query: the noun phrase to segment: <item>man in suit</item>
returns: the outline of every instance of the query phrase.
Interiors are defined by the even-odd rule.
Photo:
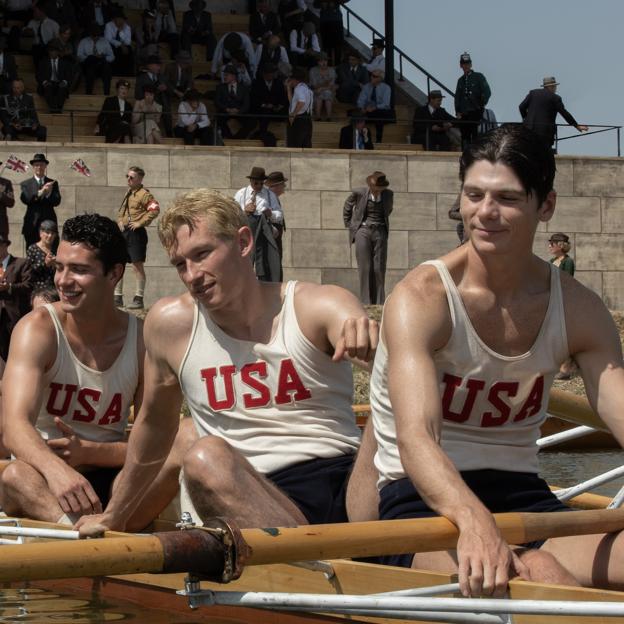
[[[0,110],[0,114],[3,124],[3,131],[7,140],[16,140],[19,134],[24,134],[35,137],[38,142],[46,142],[47,132],[46,127],[39,124],[39,121],[32,96],[24,92],[24,83],[20,78],[13,81],[10,94],[6,95],[2,98],[2,107]]]
[[[107,0],[91,0],[82,8],[82,12],[80,18],[80,25],[84,31],[88,31],[94,24],[100,26],[103,32],[104,26],[112,18],[113,10],[111,3]]]
[[[383,304],[385,300],[385,276],[389,227],[389,217],[393,208],[393,193],[389,188],[389,182],[383,172],[375,171],[366,178],[367,187],[353,191],[344,203],[343,214],[344,225],[349,229],[350,244],[355,243],[355,248],[359,277],[360,298],[363,304]]]
[[[0,235],[8,238],[9,232],[9,224],[8,220],[7,209],[13,207],[15,203],[14,194],[12,183],[9,179],[0,176]],[[2,163],[0,160],[0,166]]]
[[[340,134],[339,149],[374,150],[370,131],[366,126],[366,119],[364,115],[356,113],[352,118],[352,122],[348,125],[341,128]]]
[[[189,4],[189,10],[184,13],[181,31],[181,47],[190,52],[192,44],[199,44],[206,45],[206,61],[211,60],[216,44],[216,39],[214,34],[211,13],[206,10],[206,2],[203,0],[192,0]]]
[[[112,65],[114,61],[114,53],[112,48],[106,39],[102,35],[103,29],[98,23],[93,23],[89,28],[89,36],[84,37],[78,44],[77,53],[77,57],[85,77],[85,86],[86,94],[91,95],[96,77],[100,77],[102,79],[104,95],[110,95],[110,86],[112,74]]]
[[[31,275],[30,266],[26,258],[17,258],[8,253],[8,248],[11,243],[7,236],[0,234],[0,357],[5,363],[8,355],[11,332],[21,317],[28,313],[30,309]]]
[[[424,106],[416,108],[414,112],[412,134],[411,140],[412,144],[418,144],[423,145],[425,150],[436,151],[450,151],[451,147],[450,139],[448,135],[448,131],[452,126],[456,119],[447,112],[442,106],[442,99],[445,97],[440,90],[431,90],[428,96],[428,103]]]
[[[97,119],[96,134],[106,136],[106,143],[131,143],[132,104],[127,99],[130,87],[130,83],[124,79],[119,79],[116,84],[116,95],[108,97],[104,100],[102,107]]]
[[[254,43],[261,43],[265,37],[280,33],[281,27],[279,16],[274,12],[270,10],[270,4],[268,0],[258,0],[256,3],[256,11],[251,13],[249,19],[249,33],[251,38]]]
[[[217,86],[215,96],[215,104],[218,115],[217,122],[222,134],[223,138],[245,139],[248,135],[256,122],[250,117],[240,115],[247,115],[250,111],[250,93],[248,87],[238,82],[236,67],[230,64],[224,68],[224,82]],[[230,119],[236,119],[240,124],[240,129],[237,133],[233,134],[228,124]]]
[[[266,133],[270,122],[281,121],[279,119],[263,117],[263,115],[278,115],[285,120],[288,113],[288,99],[285,86],[282,80],[276,76],[277,72],[277,67],[269,62],[262,67],[262,73],[257,79],[253,81],[251,91],[251,103],[253,111],[259,115],[259,133]]]
[[[22,182],[20,199],[26,206],[26,212],[24,216],[22,231],[25,240],[26,248],[39,240],[39,228],[42,221],[49,220],[57,222],[57,218],[54,208],[62,202],[58,182],[48,177],[46,171],[49,162],[43,153],[36,153],[30,163],[34,172],[34,176]]]
[[[371,74],[370,81],[362,89],[358,98],[357,103],[358,108],[364,112],[367,118],[374,121],[376,130],[376,142],[381,144],[383,137],[383,128],[386,123],[393,123],[395,120],[395,114],[391,104],[391,89],[389,85],[384,82],[385,73],[381,70],[374,70]]]
[[[12,81],[17,78],[17,67],[15,58],[8,50],[8,42],[6,36],[0,34],[0,94],[3,95],[8,94],[10,91]]]
[[[519,106],[524,125],[543,138],[547,145],[552,147],[556,136],[556,120],[557,114],[561,114],[569,125],[573,126],[580,132],[586,132],[589,127],[577,123],[575,119],[566,109],[560,96],[556,94],[558,84],[554,77],[544,77],[541,89],[532,89]]]
[[[135,100],[140,100],[144,99],[144,89],[146,85],[152,86],[155,91],[155,99],[162,107],[162,117],[167,137],[173,136],[172,127],[171,100],[168,91],[168,86],[166,78],[162,70],[162,63],[160,58],[155,55],[150,55],[147,60],[146,67],[143,71],[138,74],[135,84]]]
[[[164,77],[168,88],[167,93],[172,99],[174,97],[181,100],[186,92],[193,87],[192,57],[189,51],[185,50],[181,50],[176,56],[175,63],[169,63],[165,66],[164,73]]]
[[[65,59],[60,58],[60,48],[54,40],[47,45],[48,54],[46,58],[41,59],[36,69],[37,92],[45,98],[50,113],[62,113],[65,101],[69,96],[69,87],[73,77],[72,72],[72,68]]]
[[[338,101],[347,104],[355,104],[362,88],[369,80],[369,74],[366,68],[361,62],[361,56],[356,52],[350,52],[347,57],[346,61],[342,63],[336,68],[338,89],[336,95]]]

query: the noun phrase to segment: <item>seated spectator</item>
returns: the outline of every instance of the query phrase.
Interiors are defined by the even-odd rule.
[[[137,63],[140,68],[145,64],[149,56],[158,55],[158,39],[155,26],[156,18],[156,13],[151,10],[147,9],[142,12],[141,24],[134,31],[137,49]]]
[[[59,35],[59,24],[47,16],[43,3],[33,3],[33,17],[27,24],[23,30],[23,34],[33,35],[32,51],[35,67],[37,67],[39,61],[46,56],[47,44]]]
[[[193,88],[192,56],[187,50],[181,50],[176,56],[175,63],[170,63],[165,66],[164,75],[168,88],[168,93],[170,97],[175,97],[181,100],[188,90]]]
[[[50,42],[56,46],[59,54],[59,58],[63,59],[70,69],[72,78],[70,82],[70,92],[74,91],[78,85],[80,74],[76,54],[76,48],[73,41],[73,30],[68,24],[60,24],[59,36]]]
[[[118,80],[116,84],[116,95],[108,97],[104,100],[102,107],[97,119],[95,134],[106,136],[106,143],[131,143],[132,104],[127,99],[129,94],[130,84],[127,80]]]
[[[307,8],[305,0],[279,0],[278,9],[278,13],[282,27],[283,33],[289,33],[304,21],[304,16],[306,12]]]
[[[3,35],[0,35],[0,95],[8,94],[10,90],[12,81],[17,78],[17,67],[15,57],[7,50],[8,46],[7,38]]]
[[[48,0],[45,5],[46,13],[48,17],[57,22],[59,26],[66,25],[77,32],[78,22],[75,8],[71,0]]]
[[[83,32],[90,32],[90,28],[97,23],[102,29],[102,33],[106,24],[112,17],[114,10],[113,3],[109,0],[88,0],[84,5],[80,16],[79,17],[79,22]]]
[[[316,120],[320,120],[325,108],[326,119],[330,122],[332,113],[336,90],[336,73],[334,68],[328,66],[328,56],[325,52],[321,52],[318,58],[318,64],[309,71],[309,85],[314,93],[314,107]]]
[[[253,117],[247,116],[250,111],[250,96],[248,87],[237,83],[237,69],[232,65],[227,65],[224,70],[224,82],[217,86],[215,96],[215,104],[218,115],[217,124],[224,138],[246,139],[255,124]],[[239,131],[233,134],[227,122],[232,119],[237,120],[240,125]]]
[[[32,17],[32,0],[6,0],[3,3],[3,11],[4,19],[7,20],[24,23],[28,22]]]
[[[105,95],[110,95],[110,86],[112,75],[112,64],[114,60],[114,53],[109,43],[102,35],[103,31],[102,27],[97,24],[93,24],[90,29],[90,35],[82,39],[79,43],[77,51],[77,57],[85,77],[86,88],[86,94],[92,95],[94,83],[96,78],[101,78],[103,85],[103,91]]]
[[[169,94],[169,89],[166,78],[162,70],[162,64],[161,59],[157,56],[150,56],[147,60],[146,68],[138,74],[135,84],[135,100],[139,100],[143,99],[145,86],[149,85],[154,88],[156,102],[160,104],[162,108],[162,119],[165,132],[168,137],[172,136],[172,127],[171,100]]]
[[[365,67],[361,62],[361,56],[356,52],[350,52],[347,56],[347,60],[337,67],[337,81],[338,87],[336,96],[338,101],[344,103],[352,105],[356,103],[362,88],[369,80],[369,74]]]
[[[380,70],[376,70],[371,73],[370,82],[363,86],[357,102],[358,108],[363,111],[368,119],[374,121],[376,129],[376,142],[381,144],[383,137],[383,127],[385,123],[390,123],[394,121],[394,112],[391,107],[391,90],[389,85],[383,82],[384,76],[384,72]]]
[[[251,13],[249,19],[249,33],[251,38],[254,43],[260,43],[272,35],[277,35],[281,29],[281,25],[279,17],[276,13],[270,10],[270,4],[268,0],[257,0],[256,5],[256,11]]]
[[[288,99],[285,86],[282,80],[277,77],[277,66],[266,62],[263,67],[260,77],[256,78],[252,84],[251,95],[251,102],[252,110],[258,115],[259,131],[261,135],[267,132],[269,123],[286,120],[288,113]],[[274,116],[271,118],[266,116],[268,115]]]
[[[205,104],[200,101],[200,94],[195,90],[191,88],[184,96],[183,100],[178,107],[178,121],[174,131],[176,137],[183,138],[185,145],[194,145],[197,139],[200,145],[210,145],[212,136],[210,125],[210,121]]]
[[[366,126],[366,118],[361,112],[357,111],[352,116],[352,120],[350,124],[341,128],[340,134],[339,149],[374,150],[370,131]]]
[[[251,75],[255,75],[255,55],[252,42],[248,35],[242,32],[228,32],[221,37],[216,46],[212,60],[211,69],[213,76],[217,76],[222,66],[230,64],[233,59],[233,54],[235,50],[243,49]]]
[[[31,267],[31,279],[33,290],[42,290],[48,288],[54,288],[55,263],[56,259],[55,255],[58,245],[58,230],[57,223],[51,220],[43,220],[39,227],[39,241],[31,245],[27,248],[26,255]]]
[[[434,151],[451,151],[451,142],[448,133],[456,119],[447,112],[442,106],[442,99],[445,97],[440,90],[431,90],[428,96],[428,103],[424,106],[415,109],[411,139],[411,143],[423,145],[425,150]]]
[[[69,90],[73,76],[71,66],[63,59],[59,57],[59,49],[53,40],[48,45],[48,57],[40,60],[36,70],[37,93],[45,98],[50,113],[62,113],[65,101],[69,96]]]
[[[47,132],[46,127],[40,125],[37,113],[34,105],[34,101],[31,95],[24,93],[24,82],[19,79],[15,79],[12,84],[11,93],[2,97],[2,107],[0,110],[0,115],[3,125],[3,130],[6,140],[16,140],[21,134],[29,136],[35,137],[38,142],[46,142]]]
[[[168,44],[170,48],[170,57],[174,58],[179,50],[180,40],[175,19],[175,15],[169,6],[168,0],[159,0],[157,7],[155,24],[156,34],[159,42]]]
[[[143,99],[135,101],[132,117],[132,128],[133,142],[139,144],[158,144],[162,143],[161,130],[159,125],[162,111],[162,107],[155,99],[156,91],[154,87],[150,85],[146,85],[143,89]]]
[[[365,64],[365,67],[369,73],[371,73],[376,70],[380,70],[385,72],[385,58],[383,54],[385,46],[383,39],[374,39],[371,45],[372,57],[368,64]]]
[[[299,27],[291,30],[289,38],[290,40],[290,58],[293,65],[297,66],[310,68],[314,66],[321,51],[317,34],[316,33],[314,24],[311,22],[305,22]]]
[[[319,32],[323,45],[323,50],[327,53],[332,65],[337,65],[342,57],[342,50],[344,43],[343,17],[342,16],[341,5],[345,3],[345,0],[320,0],[320,2],[315,2],[319,7],[320,11],[319,16]]]
[[[113,18],[105,25],[104,36],[112,48],[114,53],[114,60],[112,68],[114,75],[127,76],[134,76],[134,57],[132,45],[132,30],[123,11],[117,10],[113,13]]]
[[[261,75],[263,65],[269,63],[277,67],[282,63],[289,64],[289,58],[285,48],[281,44],[281,38],[277,35],[269,35],[265,40],[256,47],[254,63],[256,70],[255,76]]]
[[[235,67],[237,74],[237,82],[248,87],[251,87],[252,80],[250,75],[245,53],[243,50],[239,49],[232,52],[232,60],[230,64]],[[221,76],[222,83],[224,79],[224,74],[222,69]]]
[[[216,44],[216,39],[213,30],[212,17],[210,12],[206,11],[206,2],[203,0],[192,0],[189,4],[189,10],[184,13],[181,34],[181,47],[191,53],[192,44],[206,45],[206,61],[212,60]]]

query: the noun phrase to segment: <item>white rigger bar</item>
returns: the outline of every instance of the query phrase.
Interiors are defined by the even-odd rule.
[[[611,470],[571,487],[554,492],[558,499],[562,501],[566,501],[578,495],[588,491],[603,484],[618,478],[624,475],[624,466],[619,467]]]
[[[547,448],[574,439],[587,435],[596,431],[594,428],[583,425],[541,438],[536,443],[539,448]]]
[[[75,540],[79,540],[79,531],[57,529],[35,528],[16,526],[7,526],[1,523],[0,524],[0,535],[10,535],[22,537],[31,537],[56,539]]]

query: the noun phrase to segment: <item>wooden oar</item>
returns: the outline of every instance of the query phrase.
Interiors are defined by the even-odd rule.
[[[552,415],[576,424],[589,426],[602,431],[609,431],[609,429],[599,416],[594,412],[586,398],[563,390],[552,388],[549,396],[548,411]]]
[[[61,543],[52,542],[0,547],[0,581],[16,581],[126,574],[145,572],[182,572],[191,571],[220,578],[224,565],[224,553],[219,541],[208,532],[196,529],[143,536],[114,537]],[[456,527],[444,518],[306,526],[291,528],[242,529],[243,551],[247,551],[243,565],[256,565],[306,560],[372,556],[449,549],[455,547],[458,533]],[[547,513],[520,513],[498,514],[494,516],[503,536],[509,543],[518,544],[555,537],[619,531],[624,528],[624,509]]]

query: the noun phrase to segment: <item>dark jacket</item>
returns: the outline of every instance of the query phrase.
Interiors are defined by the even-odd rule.
[[[80,21],[80,26],[87,32],[91,26],[96,23],[95,11],[93,2],[88,2],[83,8],[79,19]],[[113,10],[109,2],[104,3],[102,8],[103,18],[103,25],[110,21],[112,17]]]
[[[285,110],[288,106],[288,98],[286,90],[282,80],[277,78],[273,79],[270,90],[267,86],[266,82],[261,77],[253,81],[251,91],[251,96],[250,100],[252,104],[254,112],[272,114],[274,109],[268,110],[262,107],[262,104],[271,104],[275,106],[280,106]]]
[[[5,360],[8,353],[10,336],[19,319],[30,311],[31,279],[30,265],[27,259],[10,256],[4,278],[11,288],[0,292],[0,315],[3,325],[0,335],[0,356]]]
[[[0,192],[0,234],[8,237],[9,231],[9,225],[7,212],[7,208],[10,208],[14,206],[15,202],[12,182],[8,179],[0,177],[0,191],[4,186],[4,190]]]
[[[156,90],[155,98],[160,104],[164,93],[168,92],[162,92],[157,89],[158,85],[163,84],[167,85],[166,78],[162,72],[154,76],[154,79],[151,78],[148,71],[141,71],[137,76],[135,84],[135,91],[134,96],[136,100],[140,100],[144,99],[144,88],[148,85],[153,86]],[[168,97],[166,94],[165,97],[168,101]]]
[[[343,219],[345,227],[348,227],[350,243],[354,242],[356,233],[363,223],[366,215],[366,208],[370,191],[365,187],[352,192],[345,202],[343,210]],[[384,212],[384,218],[387,230],[389,230],[389,216],[393,209],[393,190],[386,189],[381,192],[381,196]]]
[[[54,208],[60,204],[61,198],[58,182],[54,180],[53,189],[49,196],[38,197],[39,188],[35,177],[24,180],[21,184],[21,191],[20,200],[27,206],[24,218],[22,232],[25,236],[31,235],[38,239],[38,230],[41,222],[48,219],[57,222],[57,218]],[[45,175],[44,184],[53,180]]]
[[[413,120],[412,135],[412,142],[416,144],[422,144],[425,148],[435,142],[435,137],[436,131],[432,130],[433,126],[441,125],[446,122],[453,123],[457,120],[441,107],[431,113],[428,105],[423,106],[415,109]],[[445,134],[445,132],[437,131],[438,134]],[[427,141],[427,134],[429,130],[429,141]]]
[[[42,87],[44,82],[50,82],[52,78],[52,65],[50,57],[43,58],[38,64],[36,71],[36,80],[40,88]],[[57,82],[65,81],[67,86],[71,85],[73,74],[73,69],[70,62],[62,58],[58,58]]]
[[[18,75],[16,62],[15,58],[12,54],[5,50],[4,52],[3,67],[1,75],[0,73],[0,78],[8,82],[9,83],[16,79]]]
[[[531,129],[542,137],[551,145],[554,141],[556,130],[556,120],[557,114],[561,114],[568,123],[573,126],[577,126],[578,124],[574,117],[566,110],[561,97],[547,89],[543,88],[531,90],[519,106],[519,109],[525,126]]]
[[[222,83],[217,86],[215,93],[215,106],[219,112],[224,112],[228,108],[235,108],[239,110],[239,113],[245,113],[249,112],[250,102],[250,93],[248,87],[237,82],[236,94],[232,95],[229,90],[229,85]]]
[[[340,134],[339,149],[354,149],[355,130],[354,126],[350,124],[341,128]],[[365,150],[374,150],[370,129],[367,133],[366,139],[364,145]]]
[[[279,17],[276,13],[269,11],[264,17],[265,21],[263,23],[261,14],[257,11],[250,14],[249,23],[249,33],[252,41],[260,43],[267,33],[278,34],[281,29],[281,25]]]
[[[193,72],[191,66],[183,67],[180,73],[180,79],[178,83],[178,64],[174,62],[166,65],[164,71],[164,79],[168,88],[168,92],[172,97],[175,96],[174,89],[184,93],[193,86]]]
[[[0,116],[3,122],[6,126],[17,123],[23,126],[31,127],[34,123],[39,124],[38,116],[35,107],[33,97],[25,92],[20,98],[16,98],[11,94],[7,95],[2,98],[2,107],[0,110]]]
[[[455,93],[455,109],[456,113],[463,113],[482,110],[487,104],[491,95],[491,91],[488,83],[484,75],[478,72],[471,71],[467,74],[461,76],[458,80]]]
[[[353,72],[349,63],[342,63],[336,67],[336,80],[338,87],[336,96],[339,101],[347,103],[355,103],[359,94],[361,88],[360,84],[366,84],[369,80],[369,75],[364,65],[360,64],[356,67],[355,72]]]
[[[278,245],[273,234],[272,227],[264,215],[254,215],[248,215],[249,224],[254,236],[254,266],[257,277],[265,281],[271,281],[276,282],[281,280],[281,262]]]
[[[100,130],[100,134],[106,136],[107,142],[112,142],[118,140],[122,136],[130,133],[133,105],[127,99],[123,114],[122,115],[119,103],[119,99],[116,95],[107,97],[104,101],[100,112],[97,118],[97,123]]]
[[[189,10],[183,14],[183,18],[181,32],[182,36],[206,36],[213,35],[212,15],[207,11],[202,11],[198,20],[193,11]]]

